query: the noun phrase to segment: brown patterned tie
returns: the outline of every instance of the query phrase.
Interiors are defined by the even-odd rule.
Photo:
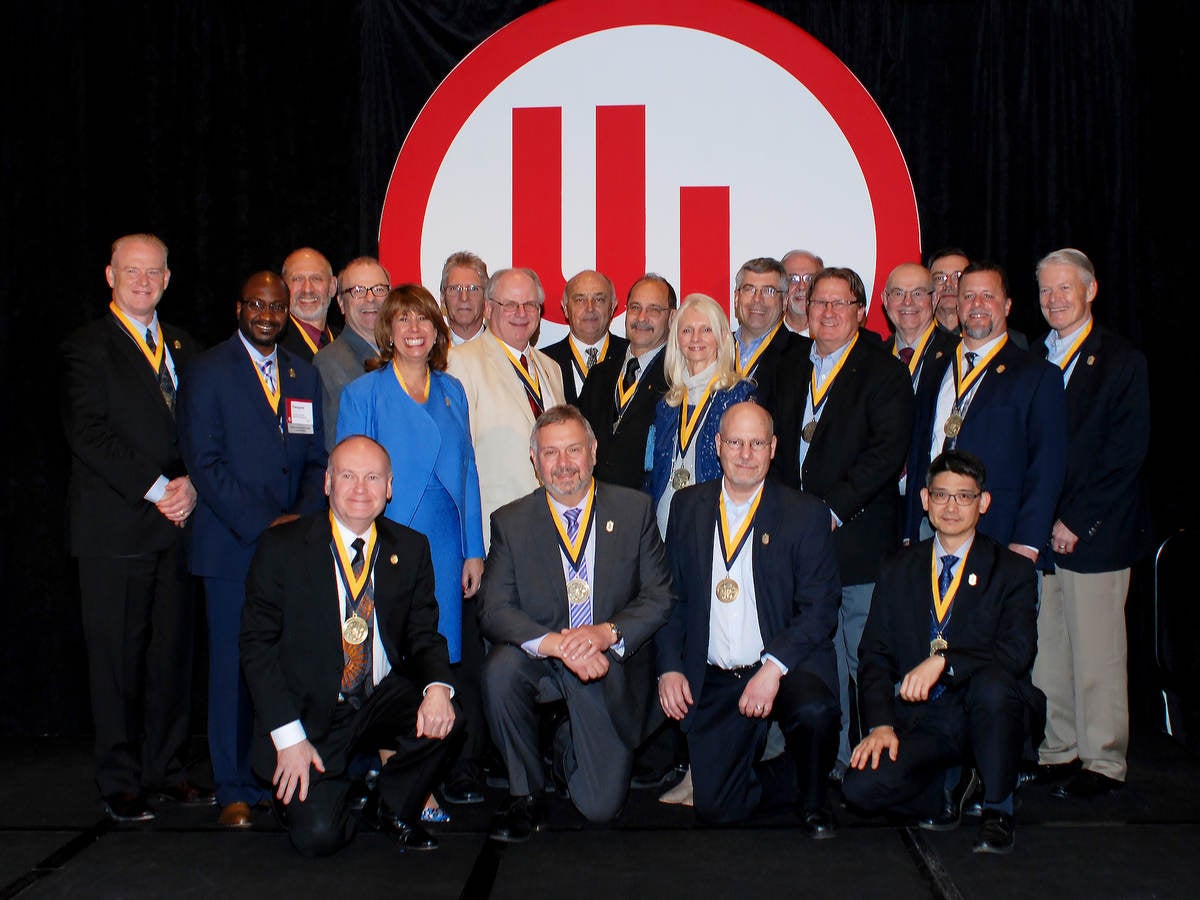
[[[362,643],[354,645],[342,640],[344,662],[341,685],[341,692],[344,698],[357,708],[371,691],[373,632],[371,626],[373,618],[373,584],[369,579],[357,608],[358,615],[368,623],[367,637]],[[355,538],[351,545],[355,552],[350,566],[355,577],[361,576],[365,563],[363,551],[365,544],[362,538]],[[354,598],[347,597],[347,618],[354,611]]]

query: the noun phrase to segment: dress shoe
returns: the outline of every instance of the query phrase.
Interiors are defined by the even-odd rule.
[[[667,788],[672,787],[681,780],[688,768],[686,764],[674,764],[664,768],[647,768],[635,771],[631,777],[630,788],[637,790]]]
[[[689,767],[680,781],[673,787],[665,792],[658,798],[660,803],[692,807],[694,803],[694,790],[690,767]]]
[[[950,831],[956,829],[961,822],[966,799],[972,795],[979,783],[978,776],[975,769],[971,768],[964,771],[957,785],[946,794],[942,811],[936,817],[919,820],[918,824],[921,829],[932,831]]]
[[[154,792],[158,799],[167,802],[173,802],[181,805],[201,807],[216,805],[215,793],[210,789],[200,787],[186,780],[185,780],[176,784],[161,786]]]
[[[972,852],[979,853],[1004,854],[1012,853],[1015,841],[1015,826],[1012,816],[995,809],[984,809],[980,826]]]
[[[106,811],[112,821],[120,823],[143,822],[155,820],[155,813],[140,794],[128,793],[117,793],[105,797]]]
[[[498,815],[494,821],[490,834],[492,839],[508,843],[518,843],[528,841],[534,832],[542,830],[546,819],[545,810],[540,800],[534,794],[512,799],[506,811]]]
[[[410,823],[396,815],[382,800],[373,800],[364,811],[362,819],[364,825],[389,836],[404,850],[433,850],[438,848],[438,841],[415,821]]]
[[[1056,784],[1073,776],[1081,770],[1081,762],[1077,758],[1066,763],[1046,764],[1040,764],[1024,770],[1019,774],[1018,787],[1026,783],[1031,783],[1039,785],[1049,785]]]
[[[1065,799],[1088,799],[1105,794],[1123,787],[1123,783],[1097,772],[1084,769],[1054,788],[1051,793],[1053,797]]]
[[[801,826],[802,832],[808,837],[815,840],[829,839],[836,836],[836,826],[831,812],[827,808],[803,811]]]
[[[473,805],[483,803],[485,799],[483,788],[482,779],[476,778],[467,773],[462,773],[452,778],[442,785],[441,794],[443,800],[448,803],[458,805]]]
[[[236,801],[222,807],[218,820],[219,825],[228,828],[249,828],[252,824],[252,817],[250,805],[242,801]]]

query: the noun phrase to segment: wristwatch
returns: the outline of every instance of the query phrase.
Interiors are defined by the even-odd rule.
[[[613,635],[613,646],[619,643],[623,640],[623,633],[615,623],[610,621],[606,623],[611,630]]]

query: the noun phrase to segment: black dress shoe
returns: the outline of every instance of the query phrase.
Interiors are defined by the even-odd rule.
[[[117,793],[105,797],[106,811],[110,819],[119,823],[145,822],[155,820],[155,813],[141,794],[127,793]]]
[[[829,839],[836,836],[836,826],[831,812],[827,809],[806,810],[802,813],[801,830],[808,837],[815,840]]]
[[[1038,785],[1049,785],[1056,784],[1073,776],[1081,770],[1081,761],[1076,759],[1065,763],[1036,765],[1030,770],[1023,771],[1019,776],[1018,787],[1025,783],[1031,782]]]
[[[438,841],[416,822],[410,823],[393,813],[382,801],[369,804],[363,815],[364,824],[389,836],[403,849],[424,851],[437,849]]]
[[[921,820],[917,823],[921,829],[932,831],[950,831],[956,829],[961,822],[966,801],[974,792],[979,783],[977,772],[972,768],[964,770],[957,786],[946,795],[942,811],[938,816]]]
[[[1085,769],[1079,772],[1061,784],[1057,785],[1050,794],[1054,797],[1065,799],[1088,799],[1108,793],[1121,788],[1123,783],[1097,772]]]
[[[668,789],[679,783],[688,770],[686,762],[655,769],[648,768],[636,771],[631,776],[630,787],[635,790],[662,789]]]
[[[483,786],[480,781],[464,774],[453,778],[443,785],[441,791],[442,798],[448,803],[459,805],[471,805],[483,803],[485,799],[483,791]]]
[[[184,779],[184,781],[178,783],[159,787],[153,792],[161,801],[178,803],[179,805],[200,807],[216,805],[215,793],[210,789],[200,787]]]
[[[976,841],[973,846],[973,852],[978,853],[1005,854],[1012,853],[1015,841],[1015,826],[1012,816],[994,809],[984,809]]]
[[[512,799],[506,811],[497,815],[490,833],[492,839],[508,843],[518,843],[527,841],[534,832],[542,830],[546,817],[544,808],[540,800],[534,794]]]

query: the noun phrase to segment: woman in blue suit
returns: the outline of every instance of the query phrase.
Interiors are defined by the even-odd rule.
[[[754,383],[741,377],[736,370],[737,352],[726,312],[709,296],[696,293],[685,298],[672,323],[663,363],[668,390],[657,406],[655,422],[648,436],[645,487],[654,500],[660,532],[665,539],[671,500],[675,492],[685,486],[710,480],[722,475],[715,444],[721,416],[728,407],[754,396]]]

